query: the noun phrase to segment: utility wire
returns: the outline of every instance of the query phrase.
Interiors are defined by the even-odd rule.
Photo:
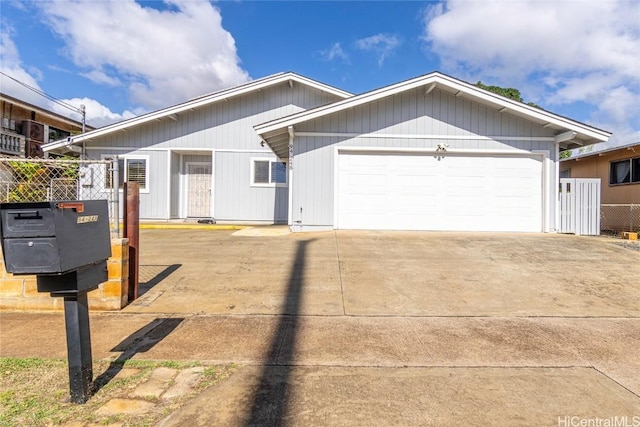
[[[63,101],[52,96],[47,94],[41,90],[37,88],[31,86],[7,74],[0,70],[0,74],[10,79],[32,91],[59,105],[60,105],[70,110],[78,113],[82,113],[82,109],[76,107]]]

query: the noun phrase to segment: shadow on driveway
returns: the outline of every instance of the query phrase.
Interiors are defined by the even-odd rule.
[[[136,354],[148,351],[172,332],[184,321],[184,318],[157,318],[148,324],[132,334],[112,349],[111,352],[123,352],[118,358],[111,362],[109,367],[99,376],[93,382],[92,393],[94,394],[111,381],[122,369],[126,361],[132,359]]]
[[[139,297],[143,295],[182,266],[182,264],[174,264],[170,265],[140,265],[140,276],[144,281],[140,280],[139,285]]]
[[[291,267],[285,299],[285,305],[276,330],[274,334],[267,359],[254,394],[250,414],[245,426],[271,426],[276,427],[284,425],[284,421],[291,391],[289,389],[289,380],[291,373],[291,367],[290,363],[295,353],[299,315],[302,302],[305,262],[307,247],[314,239],[297,242],[297,246],[295,259]]]

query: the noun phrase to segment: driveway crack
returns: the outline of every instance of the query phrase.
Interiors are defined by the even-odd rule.
[[[404,321],[407,325],[409,329],[414,336],[416,340],[420,345],[424,352],[431,357],[431,355],[428,348],[424,342],[421,339],[419,335],[411,323],[409,318],[405,317],[403,319]]]

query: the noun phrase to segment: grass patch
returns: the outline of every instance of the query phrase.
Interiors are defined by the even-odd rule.
[[[195,362],[157,361],[147,361],[129,360],[123,362],[104,360],[93,361],[94,380],[102,378],[105,382],[98,385],[92,397],[83,405],[69,403],[68,365],[66,360],[27,358],[0,358],[0,427],[22,426],[27,427],[54,426],[71,421],[104,425],[116,423],[132,427],[152,426],[172,412],[182,406],[200,392],[226,379],[238,368],[234,365],[208,366]],[[189,394],[170,399],[151,397],[143,400],[154,403],[154,409],[142,415],[119,414],[104,416],[97,415],[95,412],[113,398],[128,398],[137,386],[147,381],[153,370],[158,367],[165,367],[180,370],[203,365],[203,373],[199,381],[191,390]]]

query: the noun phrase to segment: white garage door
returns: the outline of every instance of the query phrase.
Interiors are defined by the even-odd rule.
[[[338,180],[337,227],[343,229],[439,230],[480,231],[529,231],[538,232],[542,230],[542,160],[538,157],[446,155],[437,157],[432,154],[368,154],[340,153],[339,157]]]

